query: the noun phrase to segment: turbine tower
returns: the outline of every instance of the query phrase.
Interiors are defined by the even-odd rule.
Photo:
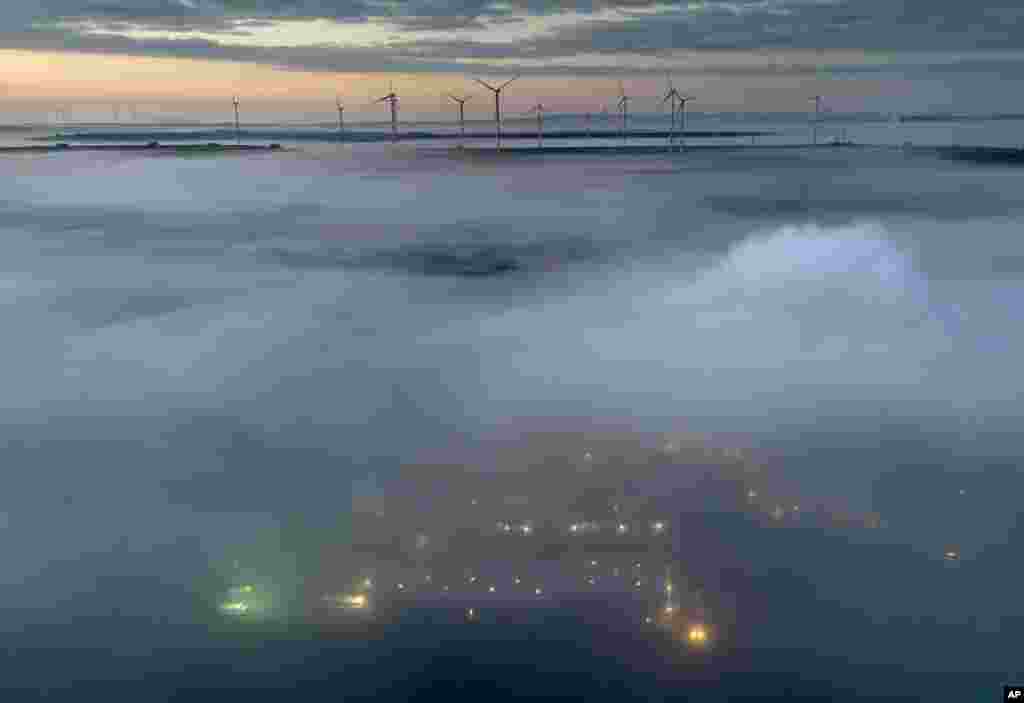
[[[233,99],[234,112],[235,120],[235,129],[236,143],[240,143],[240,133],[239,110],[239,101],[236,95]]]
[[[501,147],[501,116],[500,103],[501,91],[511,83],[521,77],[517,75],[507,81],[496,87],[489,84],[479,79],[474,79],[475,81],[489,90],[494,94],[495,100],[496,144],[499,151]]]
[[[668,140],[670,145],[673,143],[675,135],[676,121],[675,122],[676,110],[676,100],[682,97],[674,86],[670,78],[668,78],[668,89],[662,101],[662,106],[666,101],[670,102],[671,114],[671,126]]]
[[[390,107],[393,142],[398,140],[397,123],[397,109],[398,97],[393,90],[393,82],[390,86],[390,92],[386,95],[374,101],[375,103],[388,102]]]
[[[627,137],[628,104],[630,97],[625,94],[622,81],[619,81],[620,93],[620,99],[617,105],[622,113],[622,133],[623,141],[625,144]]]
[[[448,96],[451,100],[458,104],[459,114],[460,133],[461,139],[465,139],[465,130],[464,111],[465,103],[470,100],[472,96],[463,96],[461,98],[449,93]]]
[[[539,101],[535,106],[528,111],[528,113],[536,113],[537,118],[538,140],[538,148],[542,148],[543,136],[543,117],[545,108]]]
[[[591,123],[592,119],[592,115],[589,111],[585,115],[586,132],[588,138],[592,138]]]
[[[344,133],[344,119],[343,114],[345,109],[340,100],[340,96],[336,96],[336,108],[338,112],[338,127],[339,133]]]
[[[680,151],[685,145],[686,114],[685,110],[687,102],[693,100],[694,98],[690,96],[686,96],[678,95],[677,101],[678,99],[680,118]]]
[[[822,96],[817,95],[812,98],[809,98],[809,101],[813,101],[815,105],[815,109],[814,120],[812,128],[812,141],[813,145],[817,145],[818,123],[820,112],[820,107]]]

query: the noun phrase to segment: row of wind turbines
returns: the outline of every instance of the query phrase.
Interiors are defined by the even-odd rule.
[[[695,99],[690,96],[683,96],[674,86],[669,77],[667,91],[662,100],[662,104],[669,102],[671,110],[671,129],[669,139],[670,144],[676,143],[676,119],[677,109],[680,116],[680,131],[678,137],[680,147],[684,144],[685,130],[685,107],[687,102]],[[501,102],[502,91],[521,77],[517,75],[499,84],[495,85],[477,78],[472,79],[494,95],[494,104],[495,135],[497,147],[501,148],[502,107]],[[399,97],[395,92],[392,83],[387,94],[374,100],[372,104],[387,103],[390,109],[392,134],[394,140],[398,140],[398,109]],[[445,96],[457,105],[458,113],[460,137],[465,138],[465,105],[474,97],[468,94],[458,95],[448,92]],[[620,97],[616,105],[621,113],[622,123],[622,139],[627,140],[630,96],[625,93],[624,84],[619,81]],[[543,121],[546,108],[539,102],[528,110],[526,114],[536,114],[537,123],[538,145],[543,144]],[[336,100],[336,108],[338,112],[338,130],[344,131],[344,107],[339,96]],[[586,114],[589,136],[591,115]],[[236,100],[236,129],[237,127],[237,98]]]
[[[668,102],[671,112],[671,127],[668,138],[669,146],[677,145],[681,150],[685,144],[686,104],[696,98],[681,93],[674,87],[671,78],[667,76],[667,90],[661,101],[662,106]],[[492,92],[494,96],[495,133],[497,148],[501,148],[501,130],[502,120],[501,101],[502,91],[521,77],[517,75],[496,86],[475,77],[475,82]],[[387,103],[390,110],[393,140],[398,141],[398,111],[399,97],[390,83],[388,94],[374,100],[371,104]],[[619,99],[615,106],[621,114],[622,137],[624,144],[628,135],[629,101],[634,98],[626,94],[623,83],[619,81]],[[465,138],[465,105],[474,97],[468,94],[458,95],[447,93],[447,97],[458,106],[460,137]],[[536,114],[538,146],[543,144],[543,120],[546,107],[538,101],[526,114]],[[813,144],[817,145],[818,126],[822,97],[818,95],[811,98],[815,106],[815,117],[812,128]],[[338,131],[345,132],[344,116],[345,106],[337,95]],[[233,99],[236,139],[240,141],[239,101],[237,95]],[[591,136],[591,113],[586,113],[587,135]],[[677,134],[677,113],[679,129]]]

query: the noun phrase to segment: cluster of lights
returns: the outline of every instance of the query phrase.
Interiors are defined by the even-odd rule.
[[[334,602],[346,608],[358,610],[365,609],[368,605],[368,598],[363,594],[350,594],[342,596],[341,598],[333,598]]]
[[[707,641],[708,637],[707,629],[703,625],[695,624],[690,627],[687,633],[687,638],[690,643],[700,645],[698,644],[703,644]]]
[[[221,604],[219,608],[223,613],[237,615],[248,613],[255,607],[244,598],[256,592],[256,588],[251,585],[243,585],[237,587],[231,588],[229,592],[231,599]]]
[[[323,599],[347,610],[360,611],[370,607],[370,599],[364,591],[351,594],[327,596]],[[686,638],[689,644],[696,646],[705,644],[710,637],[704,625],[695,624],[690,626],[686,633]],[[671,581],[666,580],[664,588],[669,600],[659,612],[665,619],[675,619],[679,611],[678,606],[671,601],[671,595],[674,589]],[[251,609],[249,605],[241,601],[225,603],[222,607],[223,611],[237,614],[246,613]],[[467,621],[477,621],[479,617],[478,609],[470,607],[465,612]],[[374,582],[367,577],[360,582],[363,591],[369,590]],[[251,585],[232,589],[236,592],[251,593],[255,590]],[[595,586],[599,578],[594,574],[585,577],[588,585]],[[640,587],[644,580],[639,576],[634,576],[631,581],[632,586]],[[586,566],[593,568],[599,566],[598,560],[592,559],[586,562]],[[533,590],[537,597],[543,596],[544,590],[537,585]],[[656,621],[656,617],[646,616],[643,623],[650,625]],[[470,584],[478,582],[478,577],[470,574],[467,579]],[[400,582],[395,584],[398,591],[404,591],[407,585]],[[514,576],[514,584],[519,585],[524,582],[520,576]],[[490,585],[487,589],[489,593],[496,593],[496,585]],[[636,569],[641,568],[641,562],[635,560],[631,565]],[[451,589],[445,584],[441,589],[445,594]],[[945,553],[948,558],[956,553],[951,550]]]
[[[569,526],[570,533],[576,535],[591,532],[595,532],[599,530],[599,525],[595,522],[590,521],[586,522],[574,523]]]
[[[515,531],[527,536],[531,535],[534,530],[532,523],[528,522],[524,522],[517,525],[507,521],[498,521],[496,526],[498,530],[507,534],[511,533]]]

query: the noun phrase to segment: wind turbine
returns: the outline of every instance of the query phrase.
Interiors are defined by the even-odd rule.
[[[497,147],[500,151],[501,143],[501,121],[500,98],[502,90],[521,76],[517,75],[496,87],[489,84],[479,79],[473,79],[478,83],[491,91],[495,97],[495,108],[496,138]]]
[[[815,115],[812,130],[813,140],[813,144],[817,146],[818,123],[820,111],[820,104],[823,96],[817,95],[812,98],[809,98],[809,101],[813,101],[815,104]]]
[[[398,97],[393,90],[393,84],[391,82],[388,94],[374,101],[375,103],[388,102],[390,107],[393,140],[397,141],[398,137],[397,126],[397,109]]]
[[[545,108],[539,101],[535,106],[528,111],[528,113],[536,113],[537,118],[538,140],[538,148],[542,147],[543,133],[543,116]]]
[[[466,102],[470,100],[472,96],[463,96],[461,98],[449,93],[448,96],[451,100],[458,104],[459,112],[460,136],[464,141],[465,135],[464,108]]]
[[[344,133],[344,121],[343,114],[345,109],[340,100],[340,96],[336,96],[336,108],[338,112],[338,125],[339,133]]]
[[[235,120],[235,127],[236,143],[240,143],[240,133],[239,110],[239,101],[236,95],[233,99],[234,112]]]
[[[588,138],[592,138],[591,123],[592,115],[589,111],[585,115],[586,132]]]
[[[628,104],[630,97],[625,94],[622,80],[619,81],[620,93],[620,99],[617,105],[622,110],[622,132],[623,142],[625,143],[627,138],[626,129],[627,131],[628,109]]]

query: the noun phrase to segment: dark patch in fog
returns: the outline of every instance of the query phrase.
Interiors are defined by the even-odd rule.
[[[980,186],[964,185],[955,194],[914,190],[902,192],[886,192],[877,188],[840,183],[806,183],[782,189],[774,186],[754,194],[719,194],[706,196],[703,201],[712,211],[740,218],[784,220],[795,215],[814,216],[832,215],[841,217],[864,216],[909,215],[957,221],[1020,209],[1018,202],[1008,200],[999,194]]]
[[[362,253],[353,253],[329,249],[302,252],[275,249],[274,254],[285,267],[300,269],[325,269],[342,268],[365,269],[387,269],[427,276],[480,278],[499,277],[517,273],[539,272],[560,269],[575,263],[590,261],[599,257],[602,251],[592,242],[581,239],[524,243],[449,243],[409,244],[395,248]]]
[[[194,295],[148,292],[108,290],[87,290],[58,298],[50,308],[50,312],[67,313],[82,326],[89,328],[100,328],[113,325],[130,323],[138,320],[161,317],[190,307],[196,302]]]

